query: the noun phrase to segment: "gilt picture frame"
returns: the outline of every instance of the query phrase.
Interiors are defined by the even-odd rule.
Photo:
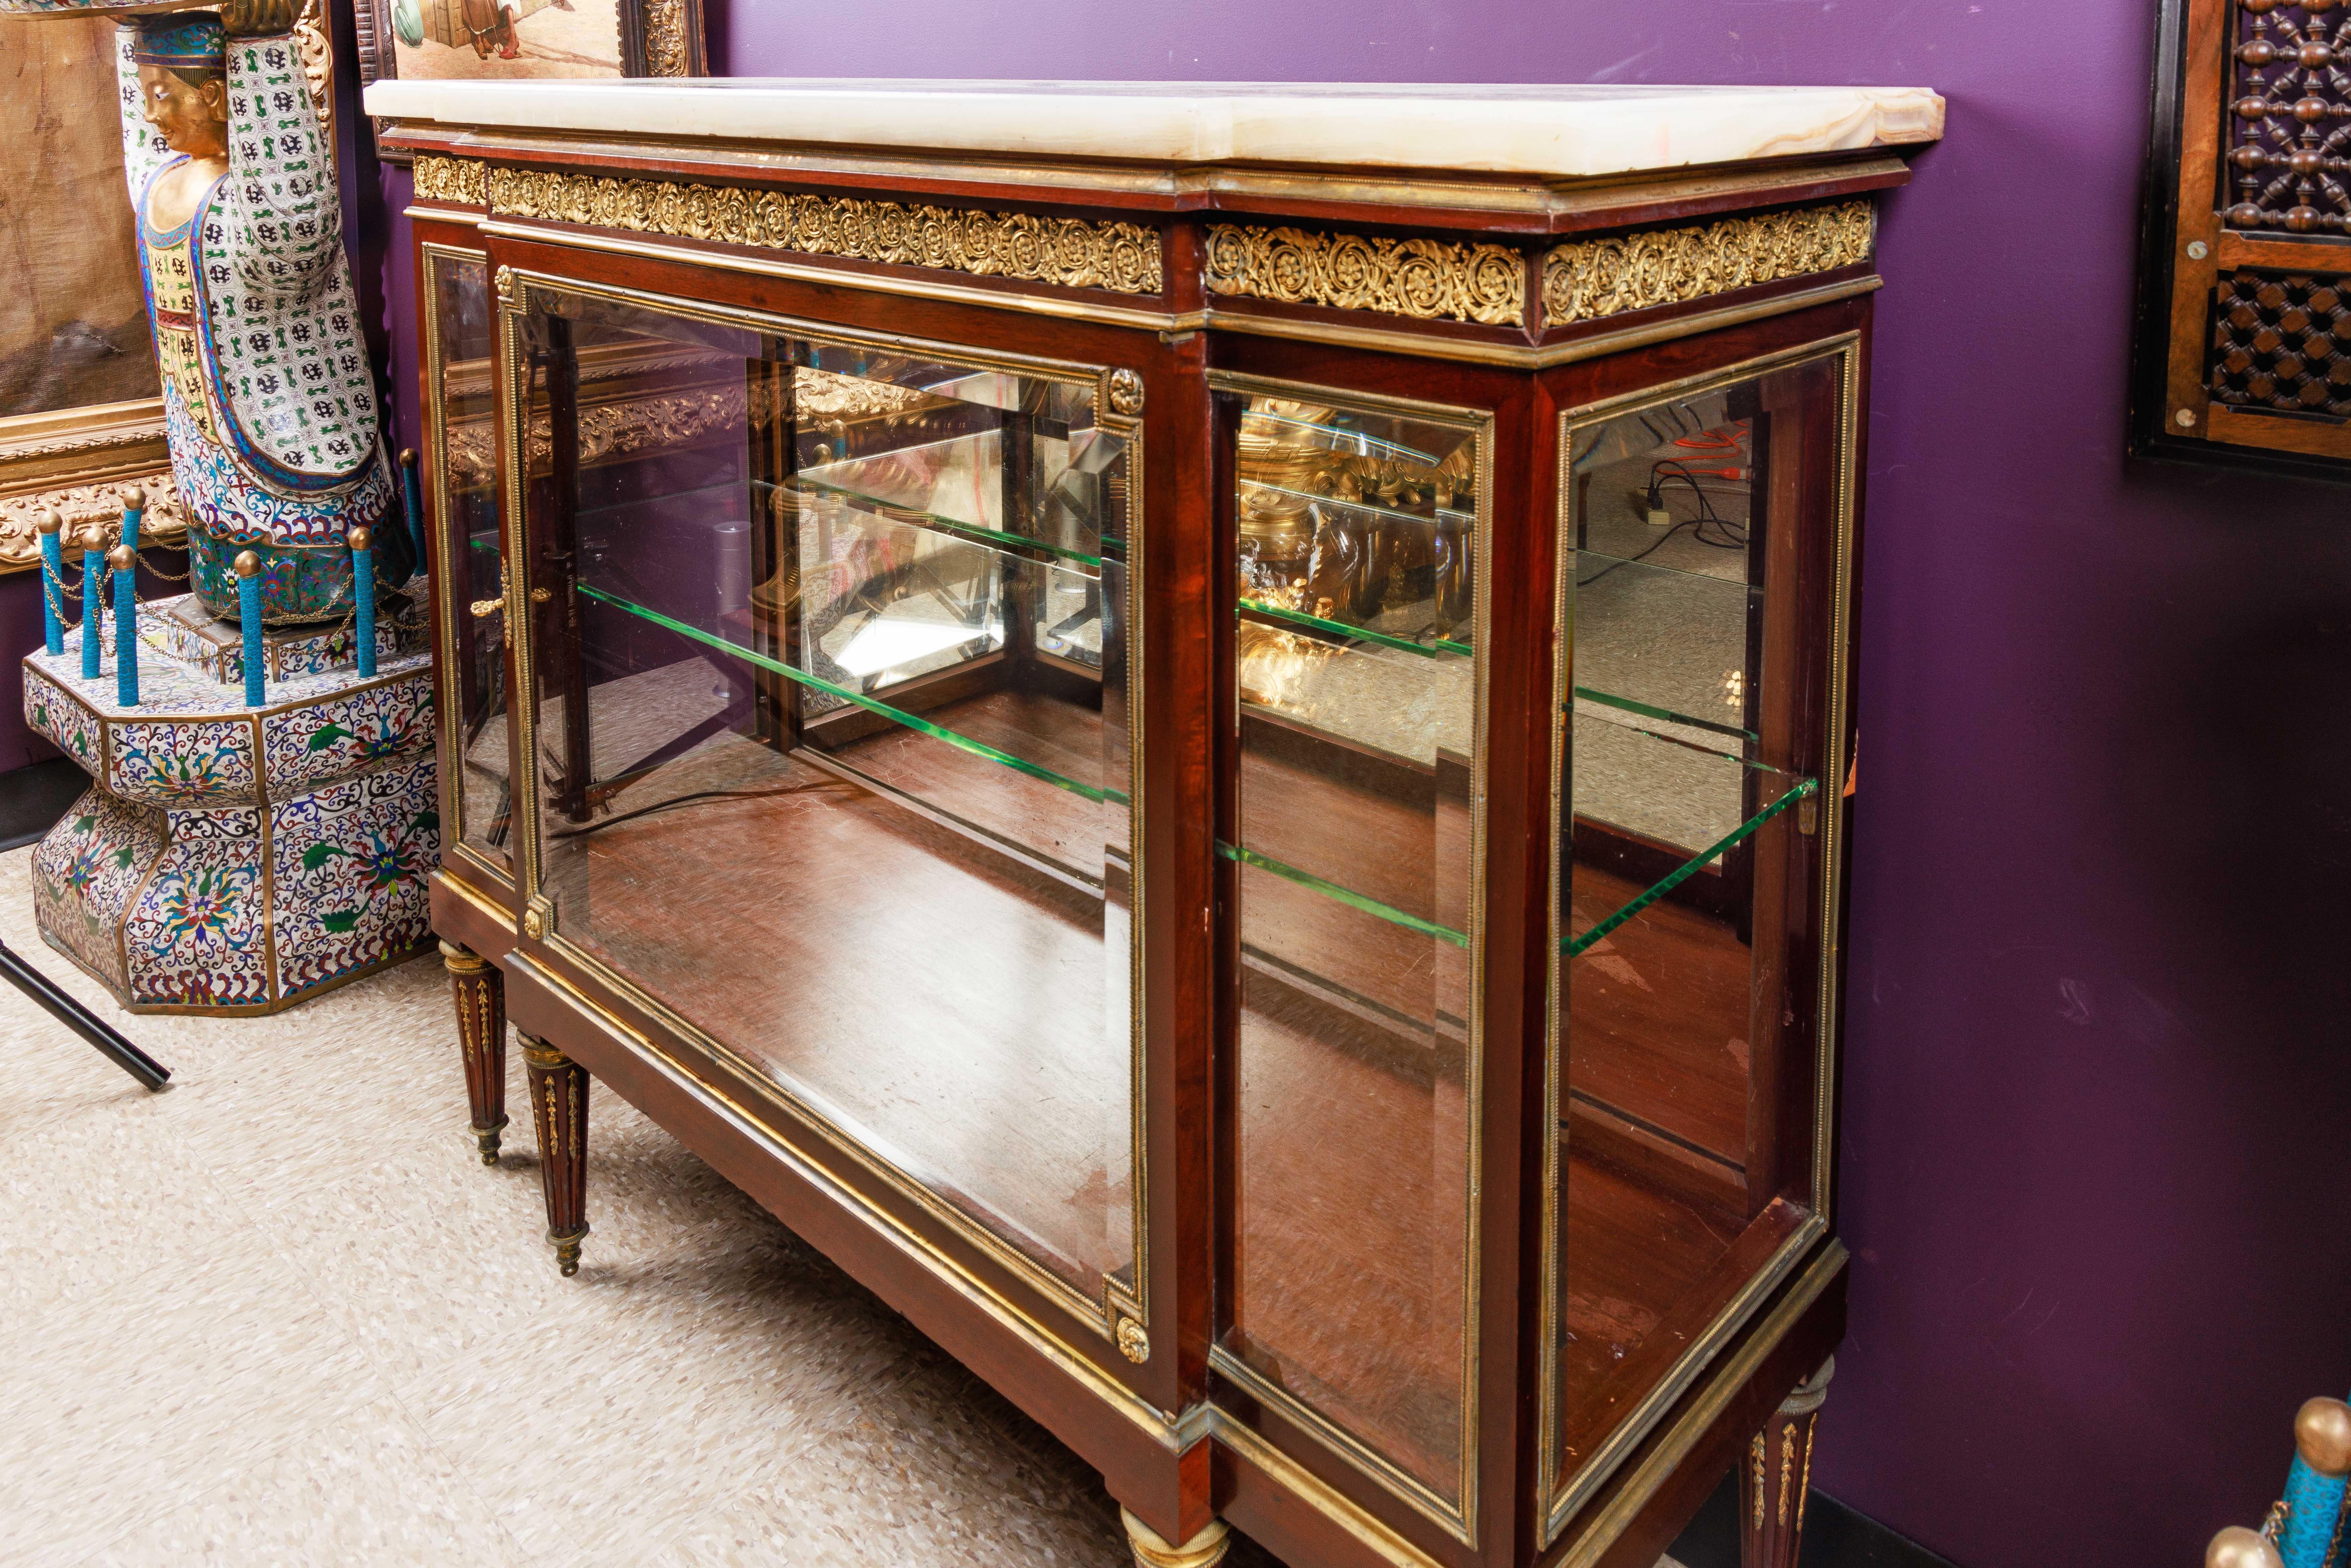
[[[0,14],[0,83],[33,110],[20,118],[29,131],[0,146],[0,222],[14,240],[0,262],[0,575],[36,570],[39,563],[37,521],[53,509],[72,528],[118,522],[127,488],[144,491],[143,542],[169,548],[184,540],[186,520],[172,476],[160,388],[121,160],[112,21],[100,7],[57,5],[90,16]],[[330,128],[334,116],[331,0],[307,0],[297,16],[295,36],[315,104]]]
[[[708,74],[702,0],[352,0],[361,85],[382,79],[546,79],[638,77],[697,77]],[[409,153],[378,147],[385,162],[408,162]]]

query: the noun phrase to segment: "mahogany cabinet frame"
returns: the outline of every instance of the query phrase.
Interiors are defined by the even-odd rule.
[[[1843,1333],[1846,1253],[1833,1233],[1834,1084],[1846,866],[1834,858],[1823,888],[1821,1056],[1777,1061],[1778,1101],[1805,1112],[1800,1158],[1816,1217],[1712,1327],[1710,1353],[1668,1387],[1569,1496],[1552,1486],[1544,1299],[1553,1087],[1549,1073],[1555,673],[1563,419],[1651,388],[1823,354],[1842,365],[1840,580],[1843,615],[1805,616],[1806,637],[1848,639],[1855,621],[1872,260],[1563,326],[1543,319],[1542,253],[1561,239],[1860,199],[1907,178],[1902,161],[1876,151],[1556,189],[1533,203],[1506,182],[1414,184],[1372,171],[1347,185],[1272,172],[1207,199],[1087,172],[859,161],[760,172],[749,150],[660,144],[585,151],[560,139],[392,124],[385,131],[419,158],[472,164],[467,179],[436,176],[411,212],[421,281],[428,252],[477,251],[509,298],[565,283],[836,330],[1135,371],[1142,381],[1143,478],[1142,769],[1143,1191],[1149,1355],[1140,1365],[986,1244],[808,1116],[718,1042],[562,937],[520,842],[512,880],[473,854],[451,853],[432,880],[434,929],[496,965],[511,1019],[650,1115],[1100,1469],[1116,1499],[1168,1542],[1186,1542],[1220,1517],[1298,1564],[1647,1565]],[[1219,1212],[1231,1186],[1236,868],[1213,851],[1237,764],[1217,695],[1231,688],[1232,459],[1216,388],[1261,381],[1473,412],[1492,432],[1480,543],[1486,617],[1481,638],[1485,750],[1475,1123],[1471,1441],[1456,1519],[1417,1503],[1312,1422],[1263,1399],[1218,1352]],[[1157,231],[1165,284],[1157,295],[958,274],[496,212],[482,167],[727,183],[1145,224]],[[1208,293],[1202,277],[1212,223],[1267,217],[1378,234],[1471,235],[1525,254],[1528,316],[1517,325],[1474,325]],[[530,607],[516,478],[520,433],[510,373],[498,377],[508,624],[520,629]],[[464,605],[436,484],[425,486],[436,552],[435,636],[446,660]],[[539,808],[520,722],[509,724],[518,841]],[[1851,756],[1850,672],[1841,654],[1826,768]],[[525,638],[506,642],[510,714],[532,698]],[[1842,831],[1834,771],[1823,773],[1829,834]],[[439,473],[444,434],[428,411],[429,465]],[[436,402],[437,355],[426,352],[424,406]]]

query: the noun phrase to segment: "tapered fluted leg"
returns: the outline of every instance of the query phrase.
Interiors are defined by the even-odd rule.
[[[549,1223],[549,1240],[554,1245],[560,1272],[568,1278],[578,1271],[581,1243],[590,1228],[584,1218],[585,1146],[588,1121],[589,1076],[583,1069],[544,1041],[524,1033],[521,1037],[539,1150],[542,1182]]]
[[[1833,1357],[1784,1400],[1762,1431],[1753,1437],[1740,1470],[1740,1499],[1743,1533],[1742,1568],[1795,1568],[1799,1559],[1812,1449],[1818,1416],[1834,1364]]]
[[[1122,1506],[1121,1515],[1137,1568],[1214,1568],[1225,1556],[1229,1545],[1228,1527],[1220,1520],[1216,1520],[1181,1546],[1171,1544]]]
[[[503,1130],[509,1122],[505,1111],[506,1066],[503,976],[495,967],[462,946],[444,942],[439,944],[452,983],[473,1132],[483,1164],[496,1164]]]

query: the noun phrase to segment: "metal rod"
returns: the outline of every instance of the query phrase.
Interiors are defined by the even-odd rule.
[[[58,1020],[77,1033],[152,1092],[162,1089],[171,1072],[0,942],[0,974]]]
[[[137,706],[140,701],[138,670],[135,569],[138,558],[132,547],[119,545],[108,554],[114,589],[118,674],[118,704],[125,708]],[[126,517],[126,529],[134,527],[135,513]]]
[[[402,476],[406,518],[415,554],[416,571],[423,571],[427,557],[421,499],[421,476],[418,453],[410,447],[399,453],[399,462]]]
[[[42,558],[45,652],[51,657],[59,657],[63,651],[62,603],[64,592],[60,533],[64,521],[58,511],[50,510],[43,512],[35,522]]]
[[[101,673],[102,638],[101,609],[106,589],[106,572],[100,531],[93,523],[83,532],[81,591],[83,604],[81,647],[82,674],[86,680],[97,680]]]
[[[364,527],[354,527],[347,536],[352,565],[355,610],[356,669],[360,678],[373,678],[377,673],[376,605],[371,531]]]
[[[249,707],[262,706],[265,699],[263,663],[263,626],[259,558],[254,551],[241,551],[232,563],[237,580],[240,613],[245,704]]]

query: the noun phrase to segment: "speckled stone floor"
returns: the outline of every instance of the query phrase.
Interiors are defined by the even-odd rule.
[[[479,1165],[465,1122],[445,979],[437,959],[414,962],[271,1019],[126,1019],[33,932],[26,850],[0,855],[0,936],[174,1070],[172,1087],[152,1096],[8,988],[0,989],[0,1561],[12,1564],[720,1564],[1123,1566],[1130,1562],[1113,1508],[1091,1469],[615,1096],[595,1100],[589,1195],[594,1228],[579,1277],[562,1281],[550,1260],[527,1117],[495,1170]],[[1279,1568],[1245,1542],[1227,1561],[1236,1568]]]
[[[171,1087],[152,1096],[13,990],[0,984],[0,1561],[15,1568],[280,1564],[864,1568],[1128,1568],[1117,1514],[1093,1470],[622,1101],[599,1093],[591,1120],[590,1236],[579,1276],[561,1280],[546,1244],[532,1131],[519,1116],[496,1170],[479,1165],[466,1119],[446,981],[438,958],[415,961],[272,1019],[131,1018],[37,937],[26,849],[0,855],[0,936],[173,1071]],[[1237,1536],[1227,1568],[1283,1568],[1270,1553]],[[520,1105],[520,1051],[510,1048],[509,1104]]]

